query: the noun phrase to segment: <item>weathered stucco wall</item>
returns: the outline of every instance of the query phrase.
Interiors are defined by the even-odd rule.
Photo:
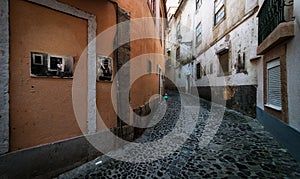
[[[255,46],[257,43],[257,24],[255,16],[254,16],[248,20],[231,32],[225,37],[219,41],[213,46],[197,57],[195,64],[200,62],[203,68],[207,70],[206,75],[207,73],[208,78],[199,79],[195,82],[197,86],[217,86],[224,85],[224,80],[227,85],[256,85],[257,81],[256,74],[257,76],[256,67],[256,63],[249,60],[253,57],[252,51],[255,50]],[[224,77],[218,77],[218,73],[220,65],[218,55],[216,54],[217,50],[225,46],[229,46],[229,69],[230,75]],[[236,67],[238,55],[243,55],[245,52],[245,72],[241,73],[236,73]],[[211,63],[213,66],[213,73],[209,75],[210,65]],[[250,35],[243,35],[248,34]]]
[[[149,74],[143,76],[134,82],[131,88],[130,93],[130,97],[131,101],[130,104],[133,109],[135,109],[141,106],[140,104],[145,104],[149,103],[149,101],[153,94],[158,94],[158,83],[157,78],[158,80],[158,75],[156,74]],[[133,99],[132,98],[133,95],[137,96],[141,96],[141,98]],[[156,83],[157,84],[149,83],[149,81],[150,81],[155,81]],[[146,96],[147,95],[149,96]]]
[[[109,129],[117,126],[117,116],[112,104],[111,97],[111,89],[112,83],[108,82],[96,82],[96,102],[98,111],[103,121],[102,123],[97,117],[97,125],[93,127],[88,119],[90,101],[88,99],[89,94],[88,83],[88,71],[87,54],[83,54],[82,59],[79,64],[78,61],[88,44],[88,21],[84,19],[48,8],[34,3],[23,1],[10,1],[10,20],[11,34],[10,47],[12,51],[10,54],[10,90],[10,95],[11,99],[10,106],[10,127],[11,131],[10,148],[11,151],[48,143],[81,135],[87,133],[90,127],[94,128],[98,131],[104,129],[104,123]],[[74,58],[74,68],[76,68],[75,74],[80,74],[74,79],[44,78],[36,78],[30,77],[30,51],[43,52],[56,55],[71,56]],[[106,29],[114,26],[117,22],[116,11],[114,4],[106,0],[96,1],[82,1],[60,0],[58,1],[84,12],[95,15],[97,26],[97,35],[101,35]],[[144,80],[137,80],[132,87],[131,101],[133,106],[140,106],[148,102],[149,96],[158,93],[158,78],[156,74],[153,78],[147,78],[147,86]],[[130,58],[136,57],[146,53],[156,53],[163,54],[164,50],[163,45],[159,39],[142,39],[130,42]],[[119,1],[118,5],[130,13],[131,18],[151,17],[150,10],[146,1],[134,0],[136,1]],[[115,27],[106,34],[106,38],[96,41],[96,54],[110,56],[115,61],[113,51],[116,29]],[[77,91],[82,91],[81,95],[75,100],[80,106],[79,112],[77,111],[76,116],[80,121],[76,121],[72,101],[72,87],[74,80],[77,80],[75,87]],[[163,58],[154,58],[152,65],[153,72],[156,72],[158,63],[162,70],[165,64]],[[142,28],[149,31],[154,28],[154,20],[150,24],[140,24],[140,29],[136,29],[130,33],[138,32]],[[141,62],[138,70],[147,70],[148,66],[147,62]],[[148,89],[140,92],[141,87]],[[114,73],[116,73],[115,64],[114,64]],[[130,70],[137,70],[135,67]]]
[[[130,37],[132,41],[130,43],[131,52],[130,57],[131,59],[138,58],[142,58],[136,63],[140,65],[135,65],[130,67],[131,72],[142,73],[147,71],[148,67],[148,61],[150,60],[152,63],[152,71],[153,73],[157,72],[157,65],[159,64],[163,72],[165,68],[165,60],[162,58],[151,58],[146,54],[164,54],[164,47],[159,38],[158,30],[154,23],[154,20],[150,19],[140,19],[146,17],[152,17],[147,1],[143,1],[137,0],[126,1],[118,0],[119,6],[129,12],[130,12],[131,21],[130,24]],[[130,96],[131,101],[129,102],[133,106],[141,106],[148,102],[148,97],[158,93],[158,90],[154,90],[158,88],[158,78],[150,78],[148,82],[148,89],[142,93],[138,92],[141,87],[145,84],[140,80],[134,83],[134,86],[131,86],[130,91],[131,91]],[[146,55],[150,58],[144,57],[138,57],[142,55]],[[162,23],[163,27],[164,29],[164,23]],[[134,38],[139,37],[138,40]],[[133,79],[134,77],[130,77]],[[164,13],[161,14],[164,15]]]
[[[199,90],[200,96],[209,98],[212,94],[206,95],[212,91],[207,88],[224,88],[223,94],[223,98],[228,102],[228,106],[249,114],[255,116],[256,97],[257,73],[256,68],[258,64],[256,52],[258,27],[256,15],[258,9],[256,0],[234,1],[224,1],[225,13],[224,19],[214,25],[214,1],[204,0],[197,10],[194,1],[185,1],[172,20],[170,26],[174,29],[169,31],[168,35],[170,40],[168,45],[172,51],[176,51],[176,47],[180,46],[180,58],[184,62],[175,69],[176,73],[176,85],[188,92],[195,89]],[[220,51],[228,51],[228,73],[222,75],[218,72],[221,67],[219,56]],[[197,80],[197,72],[196,65],[201,63],[201,77]],[[201,33],[199,42],[197,44],[197,27],[201,22],[201,27],[199,31]],[[182,38],[181,43],[178,39],[176,32],[179,28]],[[240,95],[245,93],[252,98],[250,101]],[[248,105],[251,108],[244,107]],[[196,58],[194,60],[190,56]]]
[[[80,1],[64,0],[60,1],[69,5],[77,8],[89,13],[96,15],[97,28],[96,32],[97,36],[96,45],[96,55],[112,56],[114,63],[115,61],[113,54],[114,49],[113,48],[114,38],[115,40],[116,27],[115,25],[117,20],[116,17],[116,12],[115,8],[113,4],[105,0],[99,1]],[[116,118],[116,114],[113,108],[111,97],[111,90],[112,82],[97,82],[96,87],[96,99],[97,109],[102,120],[101,121],[98,115],[97,120],[97,131],[107,128],[111,128],[116,127],[117,122]],[[114,75],[116,71],[115,64],[113,64],[114,70],[113,68]],[[102,7],[100,12],[99,7]]]
[[[75,60],[75,67],[82,52],[87,45],[87,21],[27,2],[21,1],[10,1],[10,31],[11,35],[10,46],[11,51],[10,56],[10,125],[11,130],[10,150],[16,150],[80,135],[82,134],[78,126],[74,115],[72,103],[72,79],[64,79],[34,78],[30,77],[30,51],[44,52],[59,55],[73,56]],[[83,110],[86,109],[86,100],[82,100]],[[82,86],[86,86],[85,79]],[[83,63],[84,69],[87,63]],[[84,77],[87,74],[83,73]]]

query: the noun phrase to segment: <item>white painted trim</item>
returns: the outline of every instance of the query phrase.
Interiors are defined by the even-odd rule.
[[[51,9],[71,15],[77,17],[88,20],[88,66],[88,92],[87,90],[88,95],[87,104],[88,104],[87,111],[88,111],[87,118],[88,134],[92,134],[96,132],[96,110],[97,112],[96,105],[96,31],[97,25],[96,20],[96,16],[93,14],[88,13],[63,3],[59,2],[55,0],[27,0],[27,1],[40,5],[44,6]]]
[[[282,107],[277,106],[270,104],[265,104],[265,106],[271,108],[275,110],[280,111],[282,110]]]
[[[0,154],[8,153],[9,149],[9,4],[8,0],[1,0],[0,3],[0,20],[1,24],[0,29],[0,54],[1,52],[0,61],[1,61],[0,66],[0,100],[1,98],[0,107]]]

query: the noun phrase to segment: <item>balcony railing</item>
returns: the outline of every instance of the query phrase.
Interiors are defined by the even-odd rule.
[[[285,0],[265,0],[258,15],[259,20],[258,25],[258,43],[260,44],[262,43],[264,39],[266,39],[269,34],[281,23],[285,21],[284,14],[284,6]]]

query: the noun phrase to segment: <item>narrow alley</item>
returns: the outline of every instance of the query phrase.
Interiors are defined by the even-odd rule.
[[[230,178],[300,178],[300,1],[290,0],[80,0],[0,0],[0,179],[53,178],[57,179],[82,178]]]
[[[197,123],[193,132],[182,146],[172,154],[164,158],[151,162],[135,163],[125,162],[113,159],[106,156],[102,156],[71,171],[60,175],[58,179],[69,178],[247,178],[300,178],[300,164],[294,160],[284,147],[277,142],[256,120],[231,110],[225,109],[224,117],[218,130],[213,138],[207,146],[203,147],[198,143],[203,134],[204,128],[209,117],[215,115],[210,112],[211,104],[207,101],[200,99],[201,108],[198,116],[194,116]],[[197,99],[185,94],[180,98],[179,94],[175,92],[169,92],[170,96],[167,102],[167,111],[164,117],[159,123],[152,127],[147,129],[142,136],[135,141],[141,143],[160,139],[169,133],[178,121],[180,106],[189,107],[197,103]],[[156,150],[164,150],[170,146],[162,145]],[[135,151],[142,150],[136,147]]]

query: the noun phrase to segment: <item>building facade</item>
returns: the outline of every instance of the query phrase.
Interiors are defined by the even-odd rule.
[[[300,36],[299,32],[300,4],[298,1],[288,1],[284,0],[274,1],[262,1],[259,2],[261,7],[257,16],[259,23],[258,38],[259,42],[257,50],[257,54],[263,57],[259,60],[258,71],[258,78],[257,109],[257,119],[282,143],[287,147],[297,160],[300,160],[300,155],[299,151],[300,143],[300,119],[299,106],[300,102],[299,93],[300,81],[298,76],[300,72],[299,64],[299,40]]]
[[[167,36],[167,55],[170,60],[171,68],[166,67],[166,71],[176,82],[177,87],[183,88],[187,92],[209,100],[220,98],[226,101],[226,106],[250,116],[255,117],[275,136],[277,140],[286,146],[291,154],[300,161],[299,147],[300,143],[300,125],[298,105],[300,104],[299,95],[299,57],[299,11],[300,3],[295,1],[279,0],[280,1],[254,0],[237,1],[221,0],[210,1],[202,0],[181,1],[177,10],[169,21],[169,30]]]
[[[127,129],[128,124],[121,121],[117,114],[123,114],[129,122],[133,120],[131,108],[135,109],[148,104],[150,97],[163,91],[164,58],[156,58],[138,61],[139,65],[139,70],[147,74],[130,83],[135,77],[133,72],[137,70],[135,66],[128,66],[125,74],[118,75],[118,71],[130,61],[145,54],[164,54],[164,31],[166,24],[160,18],[166,18],[165,2],[159,0],[109,1],[111,0],[87,1],[56,0],[46,1],[33,0],[15,1],[1,1],[1,63],[1,98],[0,144],[1,160],[10,161],[6,166],[1,166],[0,171],[7,171],[0,175],[5,177],[29,177],[42,175],[51,176],[87,161],[101,154],[85,140],[84,135],[92,135],[110,130],[115,131],[120,136],[133,135],[133,129]],[[139,31],[147,32],[151,31],[152,35],[140,36]],[[18,174],[12,171],[24,171]],[[116,101],[111,100],[114,95]],[[123,103],[129,99],[129,103]]]
[[[170,21],[173,27],[169,34],[169,44],[173,58],[177,64],[175,68],[177,85],[181,88],[185,88],[186,92],[197,95],[208,100],[212,100],[217,97],[226,102],[227,107],[231,108],[251,116],[255,117],[257,79],[256,70],[258,57],[256,53],[257,41],[257,21],[256,16],[258,8],[258,1],[253,0],[239,1],[218,0],[216,1],[196,0],[182,1],[182,2],[173,17],[174,19]]]

